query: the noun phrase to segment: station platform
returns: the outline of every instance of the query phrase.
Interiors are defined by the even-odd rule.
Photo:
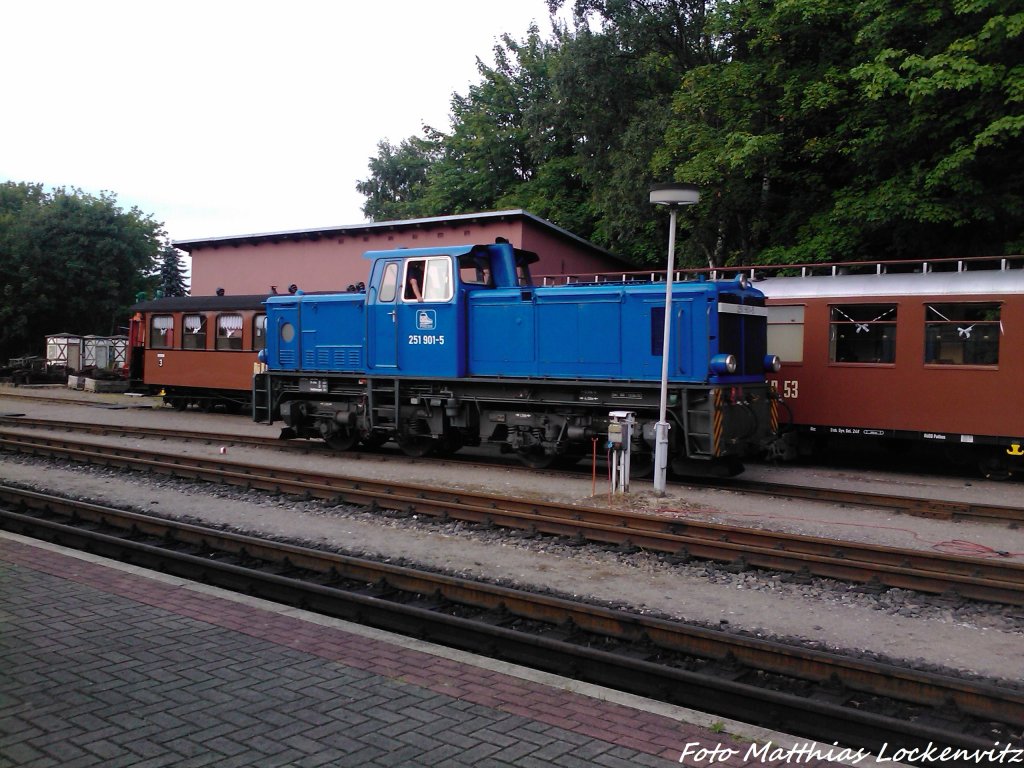
[[[808,756],[793,760],[811,745],[760,729],[294,609],[0,532],[0,766],[139,768],[209,766],[494,766],[635,768],[641,766],[838,765]],[[774,752],[753,752],[750,747],[770,741]]]

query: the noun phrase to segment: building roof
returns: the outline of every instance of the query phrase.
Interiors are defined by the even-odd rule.
[[[626,262],[608,251],[546,220],[520,209],[512,210],[412,219],[365,223],[310,229],[172,241],[172,246],[188,252],[198,248],[243,245],[269,242],[317,240],[342,236],[351,236],[409,229],[416,229],[441,224],[455,224],[484,223],[522,218],[532,222],[558,236],[574,242],[580,246],[615,260]]]

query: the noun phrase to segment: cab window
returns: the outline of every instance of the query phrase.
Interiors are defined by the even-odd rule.
[[[397,292],[397,286],[398,264],[394,262],[388,262],[385,267],[381,281],[381,285],[379,293],[379,301],[383,303],[389,303],[394,302]]]
[[[486,255],[475,254],[471,252],[459,257],[459,279],[461,284],[492,287],[494,283],[491,272],[490,257]]]
[[[411,259],[406,262],[403,295],[403,299],[408,302],[448,302],[452,297],[453,293],[451,260],[446,257],[431,257],[424,259]]]
[[[516,251],[516,272],[517,284],[520,286],[532,286],[533,284],[529,264],[538,261],[537,255],[527,252]]]

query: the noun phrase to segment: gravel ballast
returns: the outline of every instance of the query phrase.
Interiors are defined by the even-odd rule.
[[[1015,607],[988,605],[896,589],[878,590],[821,579],[802,581],[767,571],[734,572],[728,567],[696,561],[681,564],[659,555],[569,544],[564,541],[394,515],[373,515],[347,508],[109,469],[81,467],[0,453],[0,476],[5,482],[178,518],[201,520],[226,529],[292,541],[535,589],[764,637],[787,638],[802,644],[899,660],[919,668],[941,668],[1013,682],[1024,680],[1024,611]],[[654,497],[649,482],[634,483],[630,496],[611,498],[611,502],[663,514],[905,547],[964,551],[993,557],[997,551],[1024,563],[1024,532],[1001,525],[949,522],[820,503],[785,501],[689,487],[670,482],[666,498]],[[330,473],[379,478],[399,473],[404,480],[591,505],[608,504],[607,485],[599,478],[595,497],[591,480],[528,474],[499,467],[489,469],[340,456],[315,450],[306,455],[231,446],[225,449],[232,457]],[[244,417],[131,407],[128,398],[99,398],[96,406],[22,400],[0,389],[0,412],[87,422],[159,426],[275,436],[278,428],[249,423]],[[749,471],[779,479],[797,472],[804,481],[833,485],[867,483],[875,490],[893,484],[908,493],[926,489],[938,498],[961,498],[1005,504],[1024,504],[1022,485],[951,477],[926,478],[874,473],[869,478],[838,470],[765,467]],[[221,455],[219,445],[146,440],[137,444],[196,455]],[[101,442],[117,442],[117,438],[89,438]]]

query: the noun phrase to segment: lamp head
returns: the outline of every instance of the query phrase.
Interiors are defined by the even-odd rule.
[[[665,205],[672,207],[697,204],[700,198],[699,188],[695,185],[686,183],[667,183],[652,186],[650,192],[650,204]]]

